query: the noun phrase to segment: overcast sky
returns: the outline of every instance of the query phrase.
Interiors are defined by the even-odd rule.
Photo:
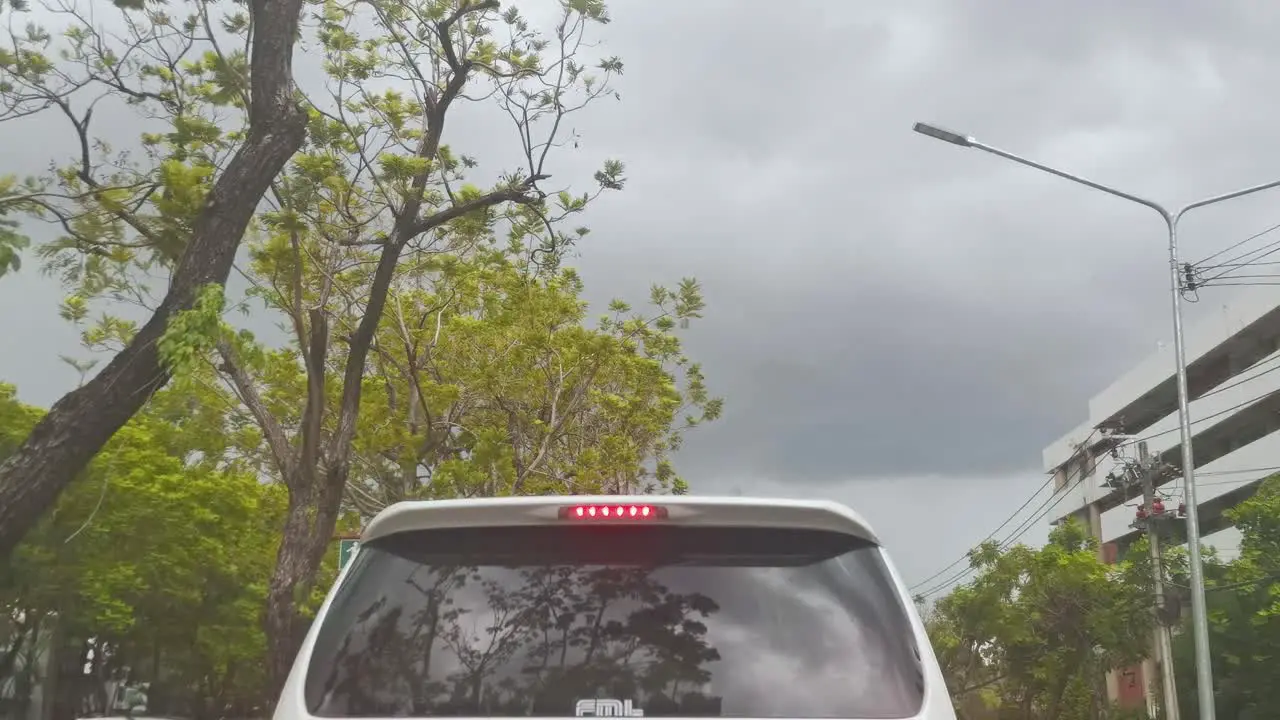
[[[1042,483],[1041,449],[1085,420],[1087,399],[1169,338],[1167,264],[1162,222],[1147,210],[983,154],[912,134],[914,120],[937,122],[1016,152],[1174,204],[1280,177],[1280,141],[1275,132],[1280,57],[1273,40],[1280,4],[1252,1],[887,0],[880,2],[717,0],[611,0],[614,21],[599,36],[626,64],[619,102],[602,103],[576,118],[582,149],[557,158],[556,179],[584,177],[607,156],[628,162],[628,187],[595,205],[587,219],[594,231],[577,257],[593,298],[645,299],[648,285],[692,275],[703,281],[709,308],[688,332],[688,346],[728,405],[723,420],[690,436],[679,467],[696,492],[834,497],[863,512],[880,529],[908,580],[923,579],[991,531]],[[30,259],[22,274],[0,278],[0,378],[18,384],[25,400],[47,405],[76,381],[55,357],[77,352],[75,333],[56,317],[57,288]],[[1274,196],[1224,205],[1184,223],[1185,256],[1192,261],[1280,220],[1280,199]],[[451,142],[499,166],[511,132],[488,107],[451,126]],[[66,129],[51,123],[1,135],[6,166],[38,171],[53,155]],[[1191,319],[1229,298],[1225,288],[1206,290]]]

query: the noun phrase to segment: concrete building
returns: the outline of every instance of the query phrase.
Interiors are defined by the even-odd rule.
[[[1280,381],[1280,289],[1263,287],[1231,297],[1218,311],[1187,328],[1188,384],[1201,523],[1206,536],[1226,529],[1220,511],[1252,494],[1259,481],[1280,469]],[[1048,518],[1055,523],[1069,516],[1079,517],[1098,527],[1101,540],[1118,543],[1121,550],[1137,536],[1129,527],[1134,515],[1135,495],[1114,491],[1104,485],[1104,477],[1115,466],[1108,452],[1115,442],[1107,439],[1106,432],[1112,431],[1145,438],[1152,453],[1174,467],[1181,468],[1173,349],[1171,345],[1161,348],[1089,401],[1087,420],[1043,451],[1045,470],[1055,476],[1055,487],[1061,495]],[[1159,489],[1180,501],[1182,480],[1175,476]],[[1228,552],[1235,544],[1232,532],[1228,537],[1211,537],[1209,542]]]
[[[1239,535],[1229,527],[1222,513],[1252,495],[1262,480],[1280,469],[1280,376],[1280,288],[1256,287],[1220,302],[1209,317],[1201,317],[1186,330],[1192,445],[1195,460],[1200,523],[1205,541],[1227,559],[1234,554]],[[1174,354],[1171,343],[1158,350],[1089,401],[1086,421],[1043,450],[1044,469],[1053,476],[1056,498],[1047,517],[1055,524],[1070,516],[1082,519],[1109,548],[1109,560],[1121,555],[1141,533],[1131,527],[1142,496],[1132,488],[1117,490],[1107,486],[1104,479],[1117,465],[1110,452],[1113,447],[1134,458],[1134,443],[1107,438],[1108,432],[1144,438],[1151,454],[1176,469],[1157,489],[1174,508],[1183,501]],[[1134,684],[1141,689],[1154,674],[1148,663],[1144,672],[1137,672]],[[1126,695],[1117,678],[1112,679],[1113,697]]]

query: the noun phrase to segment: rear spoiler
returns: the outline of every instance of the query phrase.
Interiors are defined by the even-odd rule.
[[[720,526],[819,529],[852,535],[880,545],[879,539],[865,520],[851,509],[831,501],[792,500],[733,497],[679,496],[534,496],[401,502],[384,509],[368,524],[361,537],[362,543],[397,533],[431,529],[501,526],[551,525],[569,522],[562,517],[562,509],[584,505],[649,505],[663,510],[661,519],[646,522],[687,526]]]

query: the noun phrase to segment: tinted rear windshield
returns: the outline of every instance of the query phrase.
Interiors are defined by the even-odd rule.
[[[362,545],[320,628],[306,679],[307,707],[318,716],[699,716],[788,718],[902,718],[918,714],[923,696],[922,673],[909,621],[877,547],[861,539],[832,532],[786,529],[644,526],[543,526],[433,530],[399,534]]]

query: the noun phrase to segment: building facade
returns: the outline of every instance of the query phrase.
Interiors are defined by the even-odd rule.
[[[1192,440],[1200,524],[1205,544],[1215,547],[1224,558],[1233,555],[1238,537],[1222,513],[1251,496],[1264,479],[1280,471],[1280,350],[1280,288],[1258,287],[1235,296],[1187,328],[1185,336]],[[1152,354],[1089,401],[1086,421],[1043,450],[1044,469],[1052,476],[1055,497],[1047,517],[1055,524],[1069,517],[1079,518],[1105,544],[1104,554],[1109,561],[1119,558],[1142,533],[1138,515],[1142,492],[1131,484],[1111,482],[1107,479],[1134,458],[1140,443],[1169,471],[1156,479],[1156,493],[1170,509],[1185,502],[1173,346],[1169,344]],[[1144,689],[1155,670],[1149,662],[1139,669],[1124,669],[1111,678],[1113,697],[1125,697],[1122,676]],[[1180,523],[1174,523],[1175,540],[1186,540]]]

